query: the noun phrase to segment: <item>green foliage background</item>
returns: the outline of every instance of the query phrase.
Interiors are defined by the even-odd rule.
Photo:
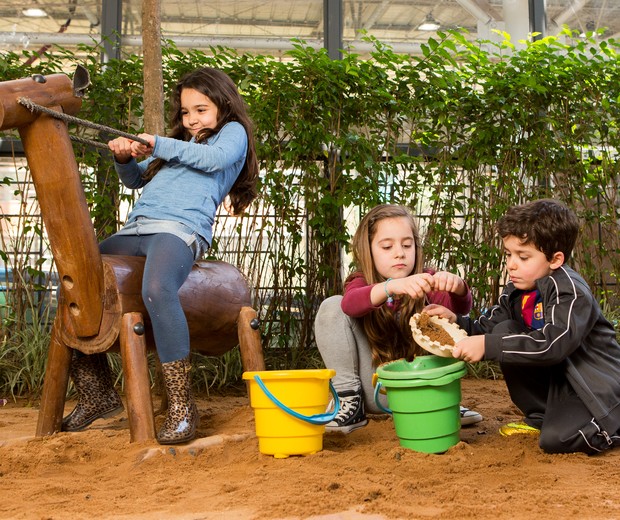
[[[256,289],[254,298],[263,323],[262,332],[270,368],[297,368],[317,363],[312,327],[318,305],[327,295],[342,292],[342,278],[351,267],[343,264],[342,248],[347,249],[351,231],[343,222],[347,207],[361,213],[383,201],[409,204],[420,216],[428,264],[463,273],[472,288],[476,307],[481,310],[495,301],[503,284],[501,250],[492,225],[508,206],[535,198],[556,197],[574,208],[584,224],[572,264],[582,273],[613,316],[619,295],[618,170],[620,75],[616,42],[581,38],[567,30],[559,38],[547,37],[517,50],[506,35],[503,43],[469,42],[458,32],[441,33],[427,42],[420,57],[397,54],[377,40],[369,60],[350,52],[337,61],[299,41],[284,61],[267,56],[244,55],[224,48],[184,52],[169,44],[164,48],[164,88],[168,93],[181,74],[203,65],[218,67],[233,77],[248,104],[255,124],[262,175],[261,197],[249,213],[237,221],[234,236],[217,233],[211,255],[240,266]],[[91,82],[79,117],[132,133],[142,132],[142,59],[137,55],[100,64],[98,49],[84,47],[77,54],[57,49],[26,71],[23,65],[30,52],[0,54],[0,77],[6,81],[36,73],[72,72],[78,62],[90,70]],[[118,205],[123,195],[109,156],[77,144],[75,150],[98,235],[102,238],[114,232],[119,224]],[[4,355],[0,355],[0,386],[9,384],[2,374],[2,360],[24,326],[15,300],[8,302],[3,329]],[[72,133],[93,138],[92,131],[78,126]]]

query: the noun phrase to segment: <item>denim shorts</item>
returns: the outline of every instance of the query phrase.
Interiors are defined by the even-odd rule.
[[[201,236],[182,223],[174,221],[151,219],[147,217],[138,217],[133,221],[128,223],[117,232],[116,235],[133,235],[137,236],[161,233],[168,233],[176,236],[185,242],[187,246],[191,248],[194,254],[194,260],[199,260],[206,252],[209,248],[207,241]]]

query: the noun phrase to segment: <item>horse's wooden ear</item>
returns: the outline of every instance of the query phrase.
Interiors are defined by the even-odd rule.
[[[86,89],[90,86],[90,79],[88,70],[82,65],[78,65],[74,74],[73,79],[73,89],[75,97],[83,97]]]

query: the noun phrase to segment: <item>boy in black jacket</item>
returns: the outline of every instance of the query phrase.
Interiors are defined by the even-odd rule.
[[[569,259],[578,235],[579,223],[574,213],[560,202],[544,199],[513,207],[499,220],[497,228],[504,244],[507,268],[510,279],[496,305],[475,321],[466,316],[458,316],[441,306],[431,305],[424,310],[431,315],[440,315],[458,324],[471,335],[457,343],[453,351],[453,356],[471,363],[484,359],[499,361],[512,400],[525,416],[524,421],[505,425],[500,430],[501,435],[527,434],[540,436],[540,448],[549,453],[581,452],[595,454],[620,445],[620,350],[613,327],[604,317],[586,282],[564,262]]]

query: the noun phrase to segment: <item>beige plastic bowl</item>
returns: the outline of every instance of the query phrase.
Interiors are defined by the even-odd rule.
[[[419,327],[418,322],[421,316],[421,313],[416,313],[410,320],[410,324],[414,341],[422,348],[427,351],[438,356],[445,357],[452,357],[453,345],[445,345],[435,340],[433,340],[428,336],[423,334]],[[450,323],[447,319],[436,316],[432,316],[428,319],[434,324],[444,329],[452,338],[455,344],[459,341],[467,337],[467,333],[455,323]]]

